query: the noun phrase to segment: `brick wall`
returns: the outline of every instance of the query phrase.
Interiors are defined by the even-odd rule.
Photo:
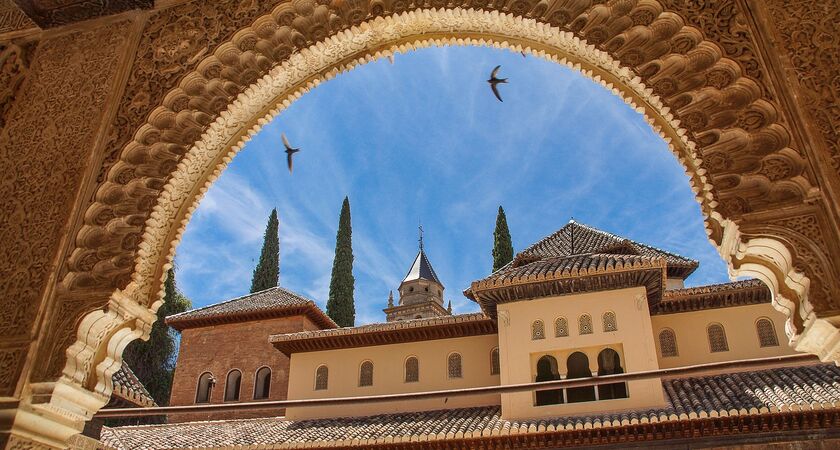
[[[232,369],[239,369],[242,373],[239,402],[253,402],[256,370],[266,365],[272,369],[269,400],[283,400],[287,398],[289,359],[267,342],[270,335],[316,329],[320,328],[304,316],[294,316],[193,328],[183,330],[170,399],[170,406],[195,405],[197,383],[201,374],[209,371],[217,381],[212,390],[210,404],[223,404],[226,376]],[[174,415],[169,418],[170,422],[275,416],[283,415],[285,411],[276,409]]]

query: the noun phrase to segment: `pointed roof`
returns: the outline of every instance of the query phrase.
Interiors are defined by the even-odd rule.
[[[699,262],[679,255],[609,233],[587,225],[571,220],[566,225],[551,235],[539,241],[517,254],[513,261],[499,270],[503,270],[520,265],[549,258],[565,257],[584,254],[618,254],[637,255],[657,259],[661,258],[665,260],[667,265],[667,273],[669,277],[686,278],[699,266]]]
[[[421,247],[412,265],[403,281],[403,283],[410,281],[422,279],[433,281],[441,285],[442,285],[426,255],[422,247]]]

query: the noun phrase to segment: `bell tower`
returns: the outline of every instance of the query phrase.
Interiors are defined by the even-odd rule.
[[[420,228],[419,251],[407,274],[398,288],[399,297],[398,304],[393,307],[393,300],[389,298],[389,306],[383,310],[386,314],[387,321],[408,320],[448,315],[452,314],[444,307],[443,294],[445,289],[436,274],[424,250],[422,226]]]

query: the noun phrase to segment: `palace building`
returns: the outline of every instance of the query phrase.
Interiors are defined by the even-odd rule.
[[[328,447],[439,448],[490,448],[592,446],[604,444],[684,446],[688,441],[712,447],[738,444],[748,449],[770,441],[789,449],[818,438],[824,445],[840,445],[840,368],[794,352],[786,343],[784,316],[771,306],[771,291],[758,279],[686,288],[684,282],[698,267],[697,261],[571,221],[559,230],[517,254],[511,263],[469,286],[464,293],[482,312],[454,315],[444,305],[444,288],[422,246],[400,287],[397,303],[389,296],[385,322],[339,329],[314,303],[279,287],[170,317],[166,321],[183,332],[171,405],[216,404],[270,400],[305,400],[353,398],[352,403],[297,404],[214,414],[211,407],[193,416],[173,415],[169,424],[102,429],[102,443],[113,448],[313,448]],[[538,383],[555,382],[542,390]]]

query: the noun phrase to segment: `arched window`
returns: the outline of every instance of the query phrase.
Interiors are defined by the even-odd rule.
[[[447,365],[449,378],[462,378],[462,359],[460,353],[453,353],[448,356]]]
[[[373,376],[374,366],[371,361],[365,361],[360,365],[359,378],[359,387],[369,386],[373,386]]]
[[[561,378],[559,373],[556,359],[549,355],[543,355],[537,362],[537,373],[535,377],[535,382],[543,382],[557,380]],[[560,404],[564,403],[563,389],[551,389],[549,390],[539,390],[535,392],[535,406],[539,406],[556,404]]]
[[[768,318],[761,318],[756,323],[756,328],[759,341],[761,347],[771,347],[778,346],[779,344],[773,323]]]
[[[587,355],[581,352],[574,352],[567,358],[567,379],[582,378],[587,378],[592,376]],[[594,386],[584,386],[584,387],[567,388],[567,401],[570,403],[591,401],[595,401],[595,391]]]
[[[405,360],[405,382],[419,382],[419,360],[415,357],[411,356]]]
[[[723,326],[719,324],[712,324],[708,326],[707,331],[709,342],[711,352],[724,352],[729,350],[725,332]]]
[[[316,370],[315,377],[315,390],[326,390],[328,387],[328,367],[324,365],[320,365]]]
[[[204,372],[199,378],[197,387],[195,403],[207,403],[210,401],[211,397],[212,388],[215,383],[215,380],[213,376],[210,372]]]
[[[240,396],[241,376],[241,371],[234,369],[228,373],[225,386],[225,390],[224,401],[238,401]]]
[[[593,334],[593,329],[591,316],[588,314],[584,314],[579,317],[579,335],[589,334]]]
[[[617,331],[617,320],[616,315],[613,311],[609,311],[604,313],[602,318],[603,326],[603,331],[608,332]]]
[[[492,349],[490,354],[491,370],[491,375],[496,375],[500,374],[500,360],[499,347]]]
[[[531,327],[532,331],[532,340],[539,340],[545,338],[545,333],[544,324],[541,320],[537,320],[533,322]]]
[[[625,371],[621,366],[620,356],[616,351],[610,348],[606,348],[599,353],[598,358],[598,376],[606,375],[621,374]],[[626,398],[628,397],[627,390],[627,386],[625,382],[598,385],[598,396],[599,400]]]
[[[661,356],[664,357],[674,357],[678,356],[677,344],[674,330],[668,329],[663,329],[659,334],[659,341]]]
[[[568,322],[566,318],[560,317],[555,320],[555,337],[565,337],[569,336]]]
[[[262,367],[256,372],[254,390],[254,399],[265,399],[269,397],[271,380],[271,369],[268,367]]]

